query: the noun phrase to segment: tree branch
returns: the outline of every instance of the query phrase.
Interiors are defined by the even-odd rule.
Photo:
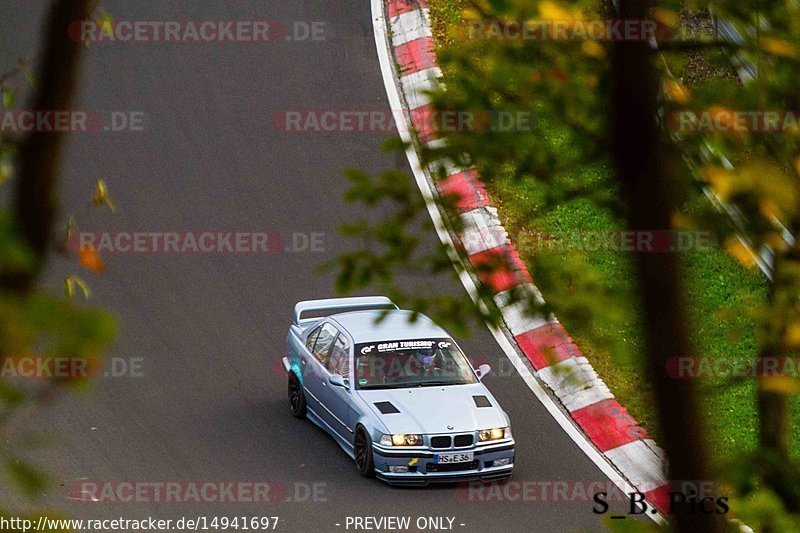
[[[33,268],[23,272],[9,272],[0,277],[0,286],[23,297],[30,292],[43,267],[54,230],[54,225],[58,207],[57,196],[57,173],[65,132],[34,132],[21,144],[19,162],[19,173],[15,195],[15,216],[23,241],[33,256]],[[71,22],[88,18],[91,12],[91,0],[54,0],[46,20],[46,40],[38,72],[38,87],[33,98],[32,109],[45,111],[70,109],[78,80],[78,70],[83,44],[69,39],[67,31]]]

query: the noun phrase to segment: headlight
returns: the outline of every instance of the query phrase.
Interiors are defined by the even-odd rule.
[[[506,427],[507,428],[495,428],[484,430],[479,431],[479,442],[483,442],[495,440],[500,440],[506,438],[511,438],[511,433],[510,428]]]
[[[379,441],[381,445],[394,446],[418,446],[422,445],[422,436],[419,434],[393,434],[391,435],[382,435]]]

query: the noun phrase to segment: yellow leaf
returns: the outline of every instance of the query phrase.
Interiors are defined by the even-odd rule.
[[[560,21],[572,21],[581,20],[582,17],[579,10],[572,9],[568,9],[561,4],[553,1],[546,0],[539,3],[539,13],[541,18],[545,20]]]
[[[763,239],[766,245],[767,245],[774,250],[779,252],[784,251],[788,248],[788,245],[784,238],[782,233],[777,231],[770,231],[764,235]]]
[[[784,338],[784,341],[787,347],[792,348],[800,347],[800,322],[793,322],[788,325],[786,331]]]
[[[676,28],[680,22],[680,15],[674,11],[662,8],[653,8],[650,12],[650,18],[662,25],[671,28]]]
[[[759,209],[764,216],[768,219],[781,219],[782,215],[781,210],[773,199],[767,198],[761,198],[758,203]]]
[[[103,180],[99,179],[96,183],[96,187],[94,195],[92,199],[92,203],[96,206],[100,207],[101,206],[106,205],[113,211],[117,210],[115,204],[108,194],[107,186]]]
[[[687,87],[675,80],[668,80],[665,84],[665,92],[669,99],[680,104],[685,104],[689,102],[691,96],[691,92]]]
[[[473,7],[467,7],[462,10],[462,17],[465,21],[476,20],[481,20],[483,17],[479,11]]]
[[[759,208],[766,217],[773,215],[780,219],[784,213],[793,213],[797,208],[798,196],[794,178],[786,173],[785,169],[766,161],[755,160],[738,169],[737,176],[737,189],[744,190],[751,190],[759,200]]]
[[[762,37],[759,42],[762,49],[767,52],[772,53],[770,54],[794,58],[798,58],[798,53],[797,49],[791,42],[784,40],[771,37]]]
[[[606,55],[604,47],[595,40],[586,40],[582,42],[581,47],[584,53],[589,56],[594,57],[598,59],[603,59]]]
[[[689,229],[692,223],[691,219],[687,214],[679,212],[674,212],[671,217],[671,223],[674,228],[679,229]]]
[[[90,292],[87,284],[81,279],[78,276],[72,275],[64,279],[65,292],[68,298],[72,298],[74,294],[74,289],[76,285],[82,292],[86,300],[90,297]]]
[[[66,244],[68,247],[70,243],[75,230],[77,226],[74,215],[70,215],[67,223],[66,230]]]
[[[756,264],[755,256],[752,250],[748,247],[738,238],[734,236],[731,236],[726,239],[724,246],[726,251],[740,263],[747,268],[753,268]]]
[[[797,379],[791,376],[783,376],[778,375],[774,376],[768,376],[760,378],[760,388],[765,391],[788,395],[795,393],[800,391],[800,380]]]
[[[733,183],[731,173],[721,167],[713,166],[703,167],[701,173],[702,177],[709,183],[712,189],[722,201],[726,201],[728,199],[733,188]]]
[[[112,38],[114,36],[113,29],[113,17],[108,12],[104,12],[101,16],[97,18],[98,25],[102,31]]]

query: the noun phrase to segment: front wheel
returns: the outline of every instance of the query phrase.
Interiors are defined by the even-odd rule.
[[[306,417],[307,408],[304,394],[302,386],[294,373],[290,373],[288,381],[288,396],[290,409],[293,416],[301,419]]]
[[[361,476],[369,478],[375,477],[372,444],[371,439],[364,429],[360,428],[355,435],[355,462],[357,470]]]

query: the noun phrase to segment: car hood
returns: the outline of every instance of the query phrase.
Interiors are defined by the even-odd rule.
[[[390,433],[419,433],[428,434],[465,432],[507,426],[506,416],[486,388],[480,383],[475,384],[395,389],[359,390],[359,395],[382,422]],[[381,402],[390,402],[400,413],[384,414],[375,404]],[[492,406],[486,407],[478,407],[473,396],[484,396]]]

